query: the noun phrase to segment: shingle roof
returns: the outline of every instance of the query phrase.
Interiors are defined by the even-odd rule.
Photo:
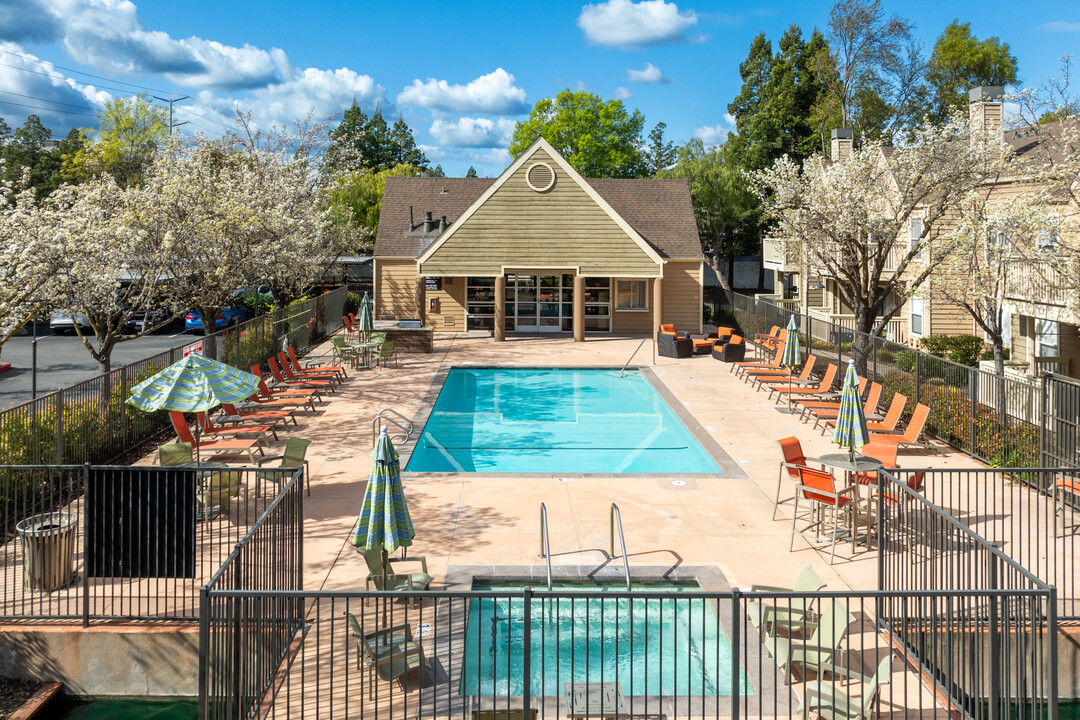
[[[687,182],[679,179],[592,179],[587,181],[615,211],[664,257],[679,259],[702,258],[702,253]],[[409,206],[413,208],[414,222],[420,222],[428,211],[437,219],[445,215],[449,224],[456,221],[495,180],[490,179],[423,177],[388,177],[386,182],[381,208],[374,255],[386,257],[416,257],[432,243],[433,235],[409,234]]]

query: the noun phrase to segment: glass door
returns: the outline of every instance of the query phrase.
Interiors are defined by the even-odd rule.
[[[561,307],[560,286],[560,275],[539,276],[538,287],[538,298],[539,332],[560,332],[560,311]]]
[[[516,299],[515,303],[516,315],[515,330],[520,331],[538,331],[540,327],[537,303],[538,292],[537,287],[537,275],[515,275]]]

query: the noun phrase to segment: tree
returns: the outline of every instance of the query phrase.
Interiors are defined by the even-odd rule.
[[[738,66],[742,83],[740,92],[728,106],[728,112],[735,118],[736,134],[728,141],[732,156],[742,169],[761,169],[770,165],[774,158],[767,148],[768,143],[762,136],[760,119],[766,101],[773,60],[771,43],[762,32],[753,39],[747,58]]]
[[[925,112],[924,63],[919,47],[912,39],[913,23],[894,14],[889,17],[880,0],[855,0],[835,4],[830,12],[828,38],[829,52],[818,54],[813,67],[825,89],[824,105],[817,111],[818,117],[836,117],[842,127],[854,128],[860,139],[881,139],[891,144],[900,136],[914,130]]]
[[[145,94],[115,98],[107,102],[104,109],[98,114],[99,127],[96,133],[96,141],[78,150],[71,159],[65,171],[69,178],[84,180],[106,174],[110,175],[122,189],[140,184],[145,169],[154,159],[156,152],[170,136],[167,112],[163,107],[153,104]]]
[[[956,111],[966,112],[968,104],[968,89],[980,86],[1003,86],[1017,83],[1018,64],[1007,43],[1003,43],[995,36],[981,41],[972,34],[970,24],[953,20],[936,40],[927,68],[926,77],[932,93],[930,117],[933,122],[944,122]]]
[[[0,156],[3,162],[3,166],[0,178],[12,185],[20,185],[25,184],[35,189],[35,197],[40,201],[47,193],[38,190],[53,171],[50,160],[54,157],[45,142],[51,138],[51,131],[43,125],[37,115],[31,114],[22,126],[16,129],[2,145]]]
[[[410,165],[423,168],[428,166],[428,160],[425,154],[416,145],[413,133],[401,115],[391,130],[391,141],[393,154],[391,165]]]
[[[983,182],[985,169],[983,145],[972,143],[965,123],[954,122],[941,126],[927,126],[914,131],[911,143],[887,152],[883,141],[867,141],[843,162],[827,163],[818,155],[799,165],[783,157],[769,169],[752,174],[751,182],[769,217],[787,237],[792,237],[813,264],[824,268],[823,275],[833,279],[843,301],[852,308],[855,318],[853,356],[862,371],[870,349],[869,336],[879,334],[903,304],[886,309],[888,299],[896,293],[911,296],[949,256],[952,248],[942,229],[963,198]],[[915,216],[922,217],[920,237],[909,241],[910,219]],[[887,265],[891,272],[889,278],[882,277]],[[932,246],[927,240],[936,234]],[[917,256],[923,261],[913,266]]]
[[[387,177],[417,177],[423,174],[419,167],[399,165],[391,169],[376,172],[369,170],[361,170],[336,177],[328,190],[328,198],[331,222],[342,232],[351,233],[354,249],[360,253],[371,252],[374,246],[385,183]]]
[[[387,170],[399,164],[409,164],[426,169],[430,163],[424,153],[417,147],[411,130],[401,116],[391,129],[383,117],[381,109],[376,109],[370,117],[363,112],[356,100],[343,114],[342,122],[330,133],[326,167],[329,173],[344,172],[366,168],[376,171]]]
[[[465,178],[477,178],[478,176],[477,172],[473,166],[470,166],[465,174]]]
[[[527,120],[516,124],[509,150],[512,157],[517,158],[539,137],[544,137],[567,161],[581,175],[588,178],[631,178],[647,176],[648,170],[642,150],[641,137],[645,116],[639,111],[628,112],[621,100],[606,101],[592,93],[564,90],[554,98],[544,98],[536,103]]]
[[[423,174],[430,177],[446,177],[445,172],[440,164],[435,166],[435,168],[425,171]]]
[[[645,151],[646,161],[650,174],[654,176],[659,172],[672,166],[676,159],[676,152],[672,141],[665,142],[664,137],[666,126],[665,122],[659,122],[649,134],[649,143]]]

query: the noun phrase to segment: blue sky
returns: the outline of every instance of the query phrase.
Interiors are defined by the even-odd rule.
[[[721,142],[731,124],[725,109],[739,89],[738,67],[755,35],[763,30],[775,43],[792,21],[808,32],[826,25],[831,3],[788,0],[756,3],[634,0],[521,2],[279,2],[127,0],[0,0],[0,115],[14,128],[34,111],[58,137],[74,126],[94,127],[96,109],[108,98],[150,87],[163,97],[193,96],[174,107],[183,133],[219,134],[231,125],[236,107],[250,113],[258,126],[289,122],[313,111],[317,118],[340,113],[355,97],[368,112],[378,104],[391,119],[403,114],[433,162],[441,164],[449,175],[461,175],[473,164],[481,175],[497,175],[510,161],[505,149],[514,122],[525,117],[535,101],[569,87],[621,99],[646,115],[646,133],[658,120],[667,123],[669,138],[681,143],[696,135],[710,143]],[[1012,46],[1025,85],[1039,85],[1058,72],[1062,53],[1080,54],[1080,4],[1073,2],[890,2],[888,9],[916,22],[916,35],[928,51],[944,27],[955,18],[970,23],[977,37],[997,36]]]

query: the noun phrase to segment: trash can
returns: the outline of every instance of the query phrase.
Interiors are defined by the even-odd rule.
[[[74,550],[78,518],[75,513],[61,512],[52,512],[32,516],[21,521],[16,526],[16,531],[21,536],[24,555],[24,585],[27,590],[51,591],[64,587],[70,583],[74,575]]]

